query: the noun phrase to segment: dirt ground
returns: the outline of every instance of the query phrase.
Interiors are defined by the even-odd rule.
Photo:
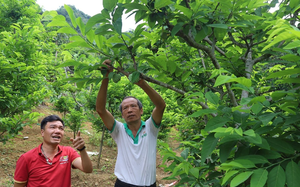
[[[28,126],[24,128],[21,135],[13,139],[5,144],[0,143],[0,187],[9,187],[13,186],[13,179],[15,167],[16,162],[20,155],[38,146],[42,142],[42,138],[40,132],[40,126],[36,124],[32,124],[31,127]],[[71,180],[73,187],[85,187],[89,186],[110,187],[114,186],[116,178],[114,174],[114,168],[116,160],[117,151],[116,147],[111,147],[105,144],[102,151],[102,156],[100,162],[100,166],[98,170],[97,165],[98,155],[90,155],[94,168],[93,173],[87,174],[80,171],[76,169],[72,169],[72,173]],[[162,160],[161,156],[157,152],[157,186],[161,187],[165,187],[175,181],[166,180],[162,180],[163,178],[168,176],[159,165],[161,164]],[[83,128],[87,131],[81,133],[81,135],[84,139],[87,145],[87,151],[92,152],[99,152],[99,147],[94,145],[89,142],[89,138],[91,135],[87,132],[93,132],[90,124],[87,122]],[[74,135],[70,129],[66,129],[64,138],[61,145],[67,145],[72,146],[70,139]],[[40,120],[44,117],[51,114],[59,114],[51,110],[46,106],[40,106],[36,110],[45,115],[38,120]],[[28,139],[24,139],[24,137],[28,137]]]

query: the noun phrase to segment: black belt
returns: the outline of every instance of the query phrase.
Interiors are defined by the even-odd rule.
[[[129,184],[121,181],[122,180],[117,179],[115,185],[115,187],[156,187],[156,182],[153,184],[149,186],[141,186]]]

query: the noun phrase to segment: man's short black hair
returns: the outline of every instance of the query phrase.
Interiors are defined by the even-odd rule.
[[[45,129],[45,127],[48,122],[59,121],[64,125],[62,126],[65,126],[63,121],[59,116],[55,115],[51,115],[46,117],[42,120],[41,125],[41,129]]]
[[[132,96],[128,96],[124,97],[124,98],[119,106],[119,110],[120,110],[122,114],[122,104],[125,99],[130,98],[135,98],[133,99],[137,100],[137,104],[139,107],[139,109],[142,109],[143,108],[142,104],[140,100]]]

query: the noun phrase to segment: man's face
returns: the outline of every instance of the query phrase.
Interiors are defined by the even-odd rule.
[[[122,106],[122,116],[127,123],[138,121],[142,120],[141,119],[141,115],[143,114],[143,109],[140,109],[138,105],[137,100],[133,98],[128,98],[124,100],[123,99]]]
[[[44,140],[44,142],[51,144],[59,144],[61,141],[64,135],[64,128],[63,124],[59,121],[54,121],[52,122],[47,122],[46,126],[45,124],[45,129],[42,129],[41,132],[42,136]]]

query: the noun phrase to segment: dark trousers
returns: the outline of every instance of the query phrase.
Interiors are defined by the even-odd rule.
[[[117,179],[114,187],[156,187],[156,182],[153,184],[149,186],[139,186],[130,184],[123,182],[118,179]]]

